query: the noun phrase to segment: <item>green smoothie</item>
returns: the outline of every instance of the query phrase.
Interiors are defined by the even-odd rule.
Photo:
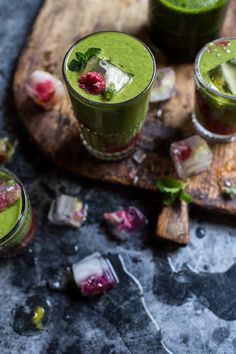
[[[0,169],[0,257],[15,255],[17,253],[28,244],[33,235],[35,222],[32,216],[31,208],[23,186],[15,176],[9,171],[5,169]]]
[[[6,209],[0,212],[0,239],[8,234],[17,223],[20,217],[22,209],[22,198],[19,198],[13,205]],[[0,182],[2,181],[9,180],[9,176],[2,172],[0,172]]]
[[[225,13],[229,0],[149,0],[150,33],[153,41],[156,45],[170,56],[172,60],[179,61],[192,61],[200,48],[205,44],[217,38]]]
[[[21,214],[22,206],[22,201],[20,198],[14,205],[10,207],[6,210],[2,212],[0,212],[0,239],[9,233],[12,229],[17,223]]]
[[[196,91],[194,122],[198,130],[202,131],[204,136],[204,128],[207,132],[207,136],[213,140],[225,142],[234,141],[236,137],[236,38],[223,38],[210,43],[202,49],[196,60],[195,69],[195,83]]]
[[[83,142],[89,151],[96,156],[103,159],[112,160],[125,156],[132,150],[137,140],[146,115],[151,87],[155,77],[156,68],[155,61],[151,52],[146,45],[137,39],[125,33],[117,32],[98,32],[83,38],[70,49],[65,58],[63,66],[63,74],[70,96],[75,116],[79,121],[81,137]],[[104,88],[99,94],[94,94],[82,87],[81,82],[81,77],[91,72],[100,75],[104,81],[102,84]],[[78,53],[86,54],[92,48],[97,48],[100,50],[96,58],[92,58],[90,62],[96,61],[94,69],[89,62],[81,71],[76,71],[70,70],[70,63],[78,58]],[[107,99],[106,93],[112,85],[115,87],[114,94]]]

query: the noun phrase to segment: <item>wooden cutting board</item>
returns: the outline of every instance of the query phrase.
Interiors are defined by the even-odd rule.
[[[168,148],[170,141],[193,133],[191,122],[191,114],[193,107],[193,66],[189,64],[175,66],[177,78],[176,96],[162,105],[151,105],[138,149],[142,150],[147,155],[145,160],[140,164],[134,161],[132,156],[122,161],[109,163],[96,160],[85,151],[80,141],[77,123],[72,114],[69,98],[65,97],[59,106],[50,111],[43,111],[38,107],[27,97],[24,87],[29,74],[36,69],[44,69],[62,78],[61,69],[63,56],[71,45],[77,40],[88,33],[104,30],[117,30],[131,33],[146,41],[148,45],[152,48],[157,60],[158,67],[169,64],[163,56],[149,42],[147,34],[147,16],[148,0],[49,0],[45,0],[33,27],[32,32],[19,59],[14,81],[14,91],[17,107],[21,118],[29,133],[45,155],[58,165],[78,175],[97,180],[138,187],[152,192],[156,190],[156,180],[158,176],[169,175],[176,177],[171,160],[168,155]],[[212,165],[208,171],[190,179],[188,189],[193,197],[193,203],[204,208],[208,208],[236,215],[236,201],[224,199],[220,191],[219,184],[221,180],[230,177],[236,182],[236,142],[225,145],[216,145],[212,146],[214,157]],[[157,232],[161,237],[173,239],[180,243],[185,244],[188,238],[188,215],[186,206],[182,204],[182,208],[164,208],[160,216],[157,228]],[[236,35],[236,2],[231,0],[222,35]],[[179,225],[177,230],[174,226],[177,221]]]

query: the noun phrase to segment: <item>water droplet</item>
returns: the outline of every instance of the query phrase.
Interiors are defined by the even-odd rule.
[[[55,289],[60,289],[61,287],[61,285],[59,281],[50,281],[49,284],[50,284],[50,288]]]
[[[136,185],[138,183],[139,179],[138,175],[137,177],[136,175],[133,180],[133,183]]]
[[[64,318],[66,321],[69,321],[71,317],[67,314],[66,314]]]
[[[64,243],[60,248],[61,252],[68,256],[71,256],[77,254],[78,250],[79,250],[79,246],[76,244]]]
[[[197,310],[196,313],[197,316],[199,316],[203,313],[202,312],[201,310]]]
[[[23,336],[34,336],[40,334],[44,329],[47,324],[49,318],[50,306],[50,302],[48,299],[42,298],[39,296],[32,296],[27,299],[24,305],[17,305],[16,307],[13,324],[13,328],[16,333]]]
[[[70,267],[69,269],[65,268],[67,269],[62,269],[57,272],[52,278],[53,279],[48,280],[48,287],[53,290],[63,291],[67,289],[72,277],[71,271]]]
[[[37,257],[35,257],[34,252],[32,248],[28,248],[23,254],[22,256],[25,263],[31,268],[33,268],[37,262]]]
[[[227,179],[224,181],[224,186],[226,187],[230,187],[228,188],[232,187],[232,183],[231,180]]]
[[[159,110],[158,108],[156,114],[157,118],[161,118],[163,112],[162,109],[159,108]]]
[[[201,227],[197,227],[196,232],[196,236],[200,239],[204,238],[205,234],[205,229]]]

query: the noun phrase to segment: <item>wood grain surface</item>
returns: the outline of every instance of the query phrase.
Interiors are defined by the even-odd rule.
[[[189,223],[188,206],[185,202],[179,201],[174,206],[170,207],[164,207],[158,219],[156,232],[158,237],[164,239],[175,242],[181,245],[186,245],[189,241]]]
[[[101,162],[89,155],[84,149],[80,141],[77,123],[72,113],[68,96],[55,108],[46,112],[37,107],[27,96],[25,92],[25,82],[31,72],[37,69],[44,69],[60,77],[63,57],[70,46],[81,37],[95,31],[104,30],[122,30],[133,34],[145,40],[154,52],[159,67],[169,64],[162,54],[157,51],[150,42],[147,35],[147,14],[148,0],[59,0],[46,0],[43,5],[34,25],[30,36],[20,57],[14,80],[14,91],[17,107],[21,118],[28,131],[44,154],[54,162],[75,174],[93,179],[137,187],[151,191],[156,191],[156,180],[158,176],[169,175],[176,177],[168,152],[170,142],[181,137],[192,134],[191,115],[193,107],[193,65],[189,64],[175,66],[177,78],[176,95],[169,101],[161,105],[151,105],[138,148],[145,152],[147,156],[142,164],[137,164],[131,156],[123,161],[115,162]],[[214,158],[211,168],[206,172],[190,179],[188,189],[193,197],[193,203],[202,207],[232,214],[236,214],[236,201],[223,198],[219,185],[220,181],[230,177],[236,184],[236,143],[225,145],[216,145],[212,146]],[[236,1],[231,0],[222,35],[236,35]],[[170,221],[171,213],[167,213],[165,208],[164,214]],[[172,211],[175,215],[175,207]]]

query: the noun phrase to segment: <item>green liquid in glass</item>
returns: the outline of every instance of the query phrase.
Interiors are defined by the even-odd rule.
[[[74,90],[84,97],[92,101],[97,102],[109,103],[110,104],[123,102],[129,100],[138,95],[147,87],[151,80],[153,75],[153,61],[148,50],[146,48],[140,41],[126,34],[117,32],[101,32],[88,37],[87,37],[76,45],[71,52],[68,58],[68,63],[75,58],[75,53],[78,51],[84,53],[90,48],[93,47],[101,48],[102,52],[98,55],[112,62],[111,63],[132,76],[132,81],[108,102],[100,95],[95,95],[87,94],[85,90],[79,87],[78,82],[78,73],[71,71],[67,68],[66,72],[66,76],[70,84]]]
[[[224,16],[228,1],[229,0],[149,0],[150,30],[151,37],[156,45],[170,56],[171,60],[176,61],[193,61],[199,49],[207,43],[217,38]]]
[[[0,239],[7,235],[17,223],[20,217],[22,209],[22,198],[19,198],[13,205],[1,212],[0,213]],[[2,179],[7,180],[9,179],[9,176],[1,172],[0,173],[0,184]]]
[[[141,42],[137,39],[125,33],[108,31],[95,33],[82,39],[70,50],[65,59],[63,72],[73,107],[74,113],[80,124],[80,133],[84,144],[90,152],[101,159],[114,160],[126,156],[134,147],[137,140],[147,112],[151,85],[155,76],[155,61],[149,49]],[[75,56],[76,51],[85,53],[90,47],[101,48],[103,51],[99,54],[99,58],[104,58],[131,76],[132,80],[108,101],[101,95],[95,95],[89,94],[83,89],[79,87],[78,82],[81,73],[70,71],[67,66]]]
[[[196,86],[195,115],[197,122],[209,132],[213,134],[210,138],[215,139],[221,139],[222,142],[233,141],[236,136],[236,92],[231,91],[232,88],[236,90],[236,65],[234,61],[236,57],[236,39],[228,38],[223,38],[207,45],[200,54],[196,62],[196,77],[195,82]]]

